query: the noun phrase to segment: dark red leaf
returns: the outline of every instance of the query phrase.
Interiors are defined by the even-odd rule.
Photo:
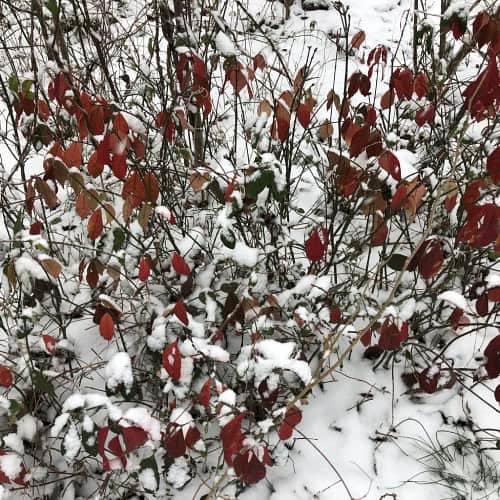
[[[135,426],[129,427],[121,427],[121,431],[123,436],[126,447],[126,452],[129,453],[134,451],[144,445],[148,439],[148,434],[141,427]]]
[[[174,423],[170,423],[170,430],[164,441],[165,448],[169,456],[173,458],[177,458],[183,456],[186,452],[186,444],[183,433],[182,428],[178,424]]]
[[[485,367],[488,374],[489,378],[494,379],[500,375],[500,334],[490,341],[484,352],[486,359]]]
[[[362,336],[361,339],[360,338],[362,344],[366,347],[370,346],[371,343],[372,333],[371,329],[367,329]]]
[[[440,376],[440,370],[436,367],[428,367],[418,374],[418,379],[420,388],[425,392],[430,394],[436,392]]]
[[[281,440],[288,440],[292,435],[295,427],[302,419],[302,415],[301,410],[294,406],[287,410],[285,417],[279,428],[278,435]]]
[[[203,385],[199,393],[198,397],[198,401],[204,406],[207,411],[209,410],[210,398],[212,382],[212,378],[208,378],[204,384]]]
[[[114,154],[111,163],[111,168],[116,178],[123,179],[126,175],[127,169],[126,158],[126,154]]]
[[[320,228],[316,228],[308,239],[305,243],[305,252],[308,259],[312,262],[320,261],[326,253],[328,245],[328,232],[322,225]]]
[[[500,184],[500,146],[494,150],[489,154],[487,161],[487,169],[488,173],[492,180],[496,184]]]
[[[46,352],[51,355],[54,354],[56,347],[56,342],[54,338],[50,335],[46,334],[42,334],[42,338]]]
[[[13,382],[13,376],[11,371],[8,367],[4,366],[0,366],[0,385],[7,388],[11,386]]]
[[[400,164],[399,160],[390,150],[386,150],[379,156],[378,161],[380,166],[389,173],[394,179],[398,181],[401,179]]]
[[[103,223],[102,212],[101,208],[96,209],[88,221],[88,235],[91,240],[96,240],[101,234],[103,230]]]
[[[440,272],[444,259],[441,242],[437,239],[433,239],[428,242],[418,261],[418,268],[420,273],[424,279],[430,279]]]
[[[476,305],[475,303],[477,313],[482,317],[487,316],[488,314],[489,307],[488,306],[488,296],[487,292],[485,292],[480,295],[476,301]]]
[[[178,381],[181,376],[181,356],[180,351],[178,345],[178,340],[166,346],[163,352],[162,360],[163,366],[172,379]]]
[[[115,131],[120,136],[118,137],[123,138],[128,135],[129,129],[129,127],[127,122],[123,116],[122,113],[117,113],[113,120],[113,127]]]
[[[114,321],[112,317],[109,313],[105,313],[102,317],[99,323],[99,333],[105,340],[110,341],[114,336],[114,325],[115,327]]]
[[[307,129],[310,123],[311,119],[311,113],[309,107],[304,104],[300,103],[298,107],[297,112],[297,117],[300,123],[304,129]]]
[[[152,203],[156,203],[159,195],[159,186],[158,181],[156,175],[152,172],[147,172],[144,176],[143,180],[145,191],[145,199]]]
[[[178,274],[187,276],[191,274],[191,270],[189,266],[186,262],[183,257],[176,252],[173,253],[172,262],[172,266],[174,269]]]
[[[241,423],[245,416],[244,413],[235,417],[222,428],[220,433],[225,459],[229,466],[233,464],[233,456],[239,452],[242,446],[244,436],[241,431]]]
[[[252,450],[248,450],[243,454],[237,456],[234,460],[233,466],[236,473],[246,484],[254,484],[262,480],[266,474],[265,465],[260,462]]]
[[[408,198],[408,189],[406,185],[404,184],[400,184],[395,192],[391,201],[391,205],[390,205],[392,210],[397,210],[403,206],[407,200]]]
[[[139,272],[138,277],[140,281],[144,282],[148,280],[150,273],[150,267],[148,259],[145,257],[141,257],[141,259],[139,265]]]
[[[201,434],[197,427],[195,425],[191,425],[188,430],[186,434],[185,442],[187,446],[188,447],[192,449],[195,443],[201,439]]]
[[[330,322],[332,323],[336,323],[340,322],[341,318],[341,312],[339,307],[337,306],[336,306],[332,308],[330,314]]]
[[[179,298],[179,299],[175,305],[173,311],[174,315],[185,325],[187,326],[189,324],[189,320],[187,315],[187,311],[183,302],[181,298]]]

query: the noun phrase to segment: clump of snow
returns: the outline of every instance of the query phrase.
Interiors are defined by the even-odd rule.
[[[12,482],[19,476],[22,471],[22,460],[20,456],[16,454],[11,453],[7,453],[7,454],[0,456],[0,469]]]
[[[157,490],[157,483],[155,474],[153,469],[149,468],[141,470],[138,477],[142,487],[146,490],[153,491]]]
[[[225,56],[234,56],[238,54],[238,53],[234,45],[227,35],[220,30],[215,39],[216,48],[218,52]]]
[[[169,468],[167,476],[167,480],[174,488],[179,489],[187,483],[190,479],[188,463],[184,457],[175,459],[173,464]]]
[[[29,414],[24,415],[24,416],[17,420],[17,433],[20,438],[29,442],[33,442],[38,428],[38,420]]]
[[[109,360],[105,370],[107,381],[106,379],[106,384],[109,389],[114,390],[122,383],[126,389],[131,389],[133,382],[133,376],[131,362],[129,355],[124,352],[118,352]]]
[[[74,423],[71,423],[68,429],[63,441],[65,453],[64,454],[66,459],[71,462],[75,459],[79,452],[81,447],[81,442],[79,434],[77,429]]]

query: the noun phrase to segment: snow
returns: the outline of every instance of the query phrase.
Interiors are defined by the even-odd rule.
[[[63,440],[65,452],[64,454],[66,459],[71,462],[76,458],[79,452],[81,447],[81,443],[77,428],[74,423],[71,423],[68,428]]]
[[[7,454],[0,456],[0,469],[12,482],[18,477],[22,470],[22,460],[20,456],[16,454],[11,453],[7,453]]]
[[[237,241],[235,245],[234,249],[229,249],[225,248],[225,253],[237,263],[240,265],[245,266],[250,268],[255,267],[258,261],[258,249],[249,247],[243,242]]]
[[[127,390],[131,388],[134,380],[132,370],[131,361],[129,355],[124,352],[118,352],[111,358],[106,366],[106,370],[105,371],[107,379],[106,384],[109,389],[114,390],[122,383]]]
[[[174,463],[168,468],[167,480],[174,488],[179,489],[183,487],[190,479],[189,468],[186,460],[183,456],[175,459]]]
[[[29,442],[33,442],[37,433],[38,423],[37,419],[30,415],[27,414],[17,420],[17,433],[20,438]]]
[[[220,31],[216,36],[215,41],[217,51],[224,56],[236,56],[238,53],[234,45],[227,35],[224,32]]]

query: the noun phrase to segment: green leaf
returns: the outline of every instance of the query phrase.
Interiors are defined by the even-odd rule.
[[[235,247],[236,242],[236,238],[234,232],[230,229],[226,229],[221,232],[221,236],[220,237],[222,242],[227,248],[234,249]]]
[[[15,93],[18,93],[19,87],[19,82],[18,78],[16,74],[11,74],[8,80],[8,86],[11,91]]]
[[[42,372],[38,371],[34,371],[32,374],[32,381],[35,387],[40,393],[44,394],[48,394],[54,396],[55,392],[52,384],[49,380]]]
[[[119,228],[115,228],[113,231],[114,240],[113,243],[113,251],[117,251],[123,248],[125,241],[126,236],[124,231],[123,231]]]
[[[15,235],[23,229],[23,212],[21,211],[19,211],[14,226],[13,230]]]
[[[259,175],[254,178],[249,182],[245,186],[245,191],[247,196],[251,198],[256,199],[261,192],[272,183],[274,183],[274,175],[272,171],[266,170],[262,170]]]
[[[387,263],[388,266],[392,269],[396,271],[400,271],[402,270],[407,259],[407,256],[400,254],[392,254],[390,258]]]
[[[47,8],[51,13],[53,17],[56,17],[58,12],[57,0],[48,0],[44,3]]]
[[[28,80],[30,79],[23,81],[22,84],[21,89],[23,94],[28,97],[31,96],[32,96],[31,88],[34,82],[33,80]]]

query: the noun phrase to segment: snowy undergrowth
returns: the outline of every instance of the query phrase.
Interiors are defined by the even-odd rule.
[[[498,303],[500,299],[498,179],[498,20],[487,2],[454,2],[441,13],[441,2],[423,2],[417,13],[409,0],[268,2],[102,2],[62,0],[33,11],[6,4],[1,51],[2,132],[1,321],[2,448],[0,454],[0,481],[5,498],[239,498],[244,499],[381,498],[494,499],[499,497],[497,377],[499,373]]]

